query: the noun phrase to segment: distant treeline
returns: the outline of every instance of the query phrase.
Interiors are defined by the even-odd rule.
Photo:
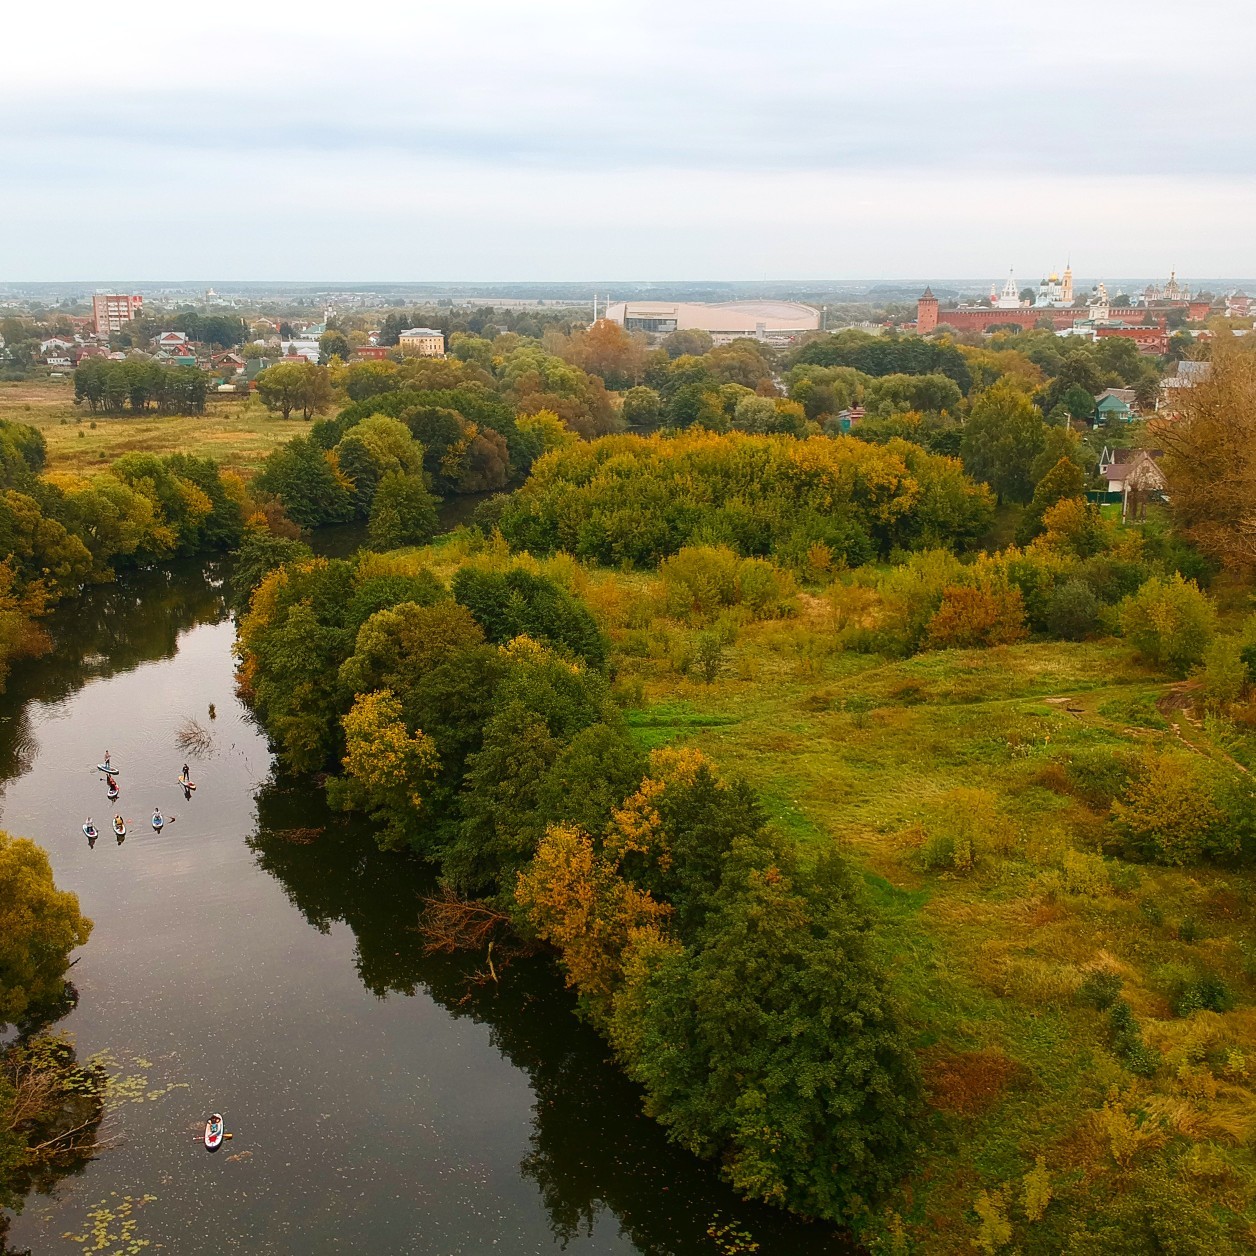
[[[198,414],[203,413],[208,389],[207,374],[193,366],[170,366],[140,358],[119,361],[95,357],[84,362],[76,370],[74,376],[76,402],[85,402],[92,413],[143,412],[152,409],[164,414]]]

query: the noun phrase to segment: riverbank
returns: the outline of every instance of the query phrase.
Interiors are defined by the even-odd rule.
[[[413,861],[377,851],[369,827],[327,811],[317,790],[275,772],[264,738],[234,696],[233,632],[223,597],[224,564],[210,563],[132,573],[53,615],[54,653],[17,670],[0,702],[0,825],[35,838],[49,851],[59,884],[76,891],[97,929],[73,971],[81,1000],[59,1027],[75,1036],[81,1058],[106,1051],[121,1079],[110,1116],[122,1140],[49,1198],[34,1197],[14,1227],[10,1242],[42,1252],[83,1250],[70,1236],[106,1232],[193,1251],[209,1231],[223,1250],[256,1253],[328,1249],[438,1253],[482,1251],[705,1254],[736,1249],[711,1232],[749,1233],[764,1252],[839,1253],[845,1248],[833,1233],[739,1201],[709,1166],[674,1148],[640,1110],[639,1093],[607,1062],[605,1046],[571,1014],[572,1001],[547,963],[518,963],[500,986],[469,986],[470,962],[425,954],[415,923],[432,881]],[[135,822],[122,846],[108,834],[90,849],[77,825],[109,810],[94,765],[107,746],[121,772],[123,814]],[[178,790],[176,732],[191,717],[211,731],[215,753],[191,763],[200,788],[189,803]],[[207,1157],[197,1135],[207,1110],[222,1110],[235,1137],[219,1155]],[[161,804],[169,822],[158,836],[145,823],[151,806]]]

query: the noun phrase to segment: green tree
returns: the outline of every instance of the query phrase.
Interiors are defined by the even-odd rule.
[[[297,437],[276,449],[267,457],[255,481],[257,488],[280,499],[290,518],[300,527],[311,528],[334,522],[344,522],[352,517],[353,505],[345,484],[337,475],[326,454],[308,438]]]
[[[422,544],[434,535],[438,521],[436,501],[428,490],[421,475],[393,471],[384,475],[380,480],[371,505],[368,526],[368,537],[373,546],[383,549]]]
[[[307,420],[314,414],[323,412],[330,406],[333,394],[330,380],[324,367],[307,362],[290,362],[284,361],[258,373],[255,382],[259,396],[268,409],[280,412],[284,420],[288,419],[294,409],[299,409]]]
[[[0,1029],[18,1021],[61,996],[70,951],[87,942],[93,923],[81,914],[75,893],[57,890],[46,853],[36,843],[0,831]]]
[[[1122,603],[1120,612],[1121,632],[1146,659],[1182,676],[1201,660],[1215,632],[1216,614],[1212,602],[1195,584],[1176,573],[1167,578],[1154,577]]]
[[[663,339],[662,346],[669,358],[674,359],[688,355],[699,356],[710,351],[715,343],[708,332],[694,329],[681,329],[671,333]]]
[[[642,431],[651,431],[660,426],[663,417],[662,402],[658,393],[652,388],[643,385],[639,385],[628,390],[624,395],[621,413],[624,421],[630,429]]]
[[[853,904],[848,874],[831,855],[805,876],[782,851],[770,860],[736,850],[701,941],[692,948],[647,935],[627,956],[624,987],[615,1000],[611,1036],[630,1075],[646,1088],[646,1107],[682,1145],[701,1155],[718,1155],[734,1186],[747,1195],[829,1220],[851,1219],[898,1179],[916,1135],[913,1128],[919,1085],[915,1059],[868,953],[863,916]]]
[[[1002,379],[980,395],[973,405],[965,427],[961,447],[961,455],[965,469],[970,475],[989,484],[1000,500],[1028,501],[1033,491],[1030,469],[1045,440],[1045,428],[1040,410],[1013,384]]]
[[[1095,396],[1079,384],[1073,384],[1061,396],[1057,404],[1062,405],[1073,419],[1089,424],[1094,421],[1096,400]]]
[[[1049,509],[1059,501],[1084,496],[1085,476],[1077,464],[1066,457],[1062,457],[1039,481],[1035,487],[1033,497],[1023,516],[1017,531],[1016,540],[1018,545],[1024,546],[1044,530],[1043,519]]]
[[[348,362],[353,352],[347,336],[343,332],[336,330],[328,330],[319,337],[319,365],[326,366],[333,357],[339,357],[342,362]]]

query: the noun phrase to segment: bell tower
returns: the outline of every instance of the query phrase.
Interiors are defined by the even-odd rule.
[[[918,301],[916,330],[918,334],[923,335],[931,334],[936,328],[938,324],[939,300],[933,295],[931,288],[927,287]]]

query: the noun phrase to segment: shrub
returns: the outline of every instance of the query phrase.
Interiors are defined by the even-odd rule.
[[[1087,583],[1078,577],[1063,584],[1052,593],[1047,603],[1045,618],[1047,631],[1053,636],[1072,641],[1080,641],[1096,631],[1100,624],[1099,601]]]
[[[683,548],[659,564],[659,576],[663,583],[665,604],[669,614],[683,617],[692,613],[709,614],[720,608],[733,605],[737,598],[738,556],[728,546],[691,546]]]
[[[1213,800],[1212,786],[1204,767],[1184,755],[1162,754],[1148,757],[1112,808],[1114,823],[1127,851],[1133,856],[1158,863],[1181,866],[1195,863],[1205,856],[1223,854],[1230,842],[1224,831],[1224,817]]]
[[[1117,974],[1102,970],[1091,973],[1078,989],[1076,996],[1079,1002],[1102,1011],[1110,1009],[1119,996],[1122,985],[1122,978]]]
[[[1152,1076],[1161,1063],[1159,1053],[1145,1043],[1130,1005],[1123,999],[1117,999],[1109,1008],[1109,1025],[1113,1050],[1123,1061],[1129,1070],[1139,1076]]]
[[[1237,639],[1221,637],[1214,640],[1206,649],[1198,673],[1206,706],[1213,710],[1221,710],[1241,700],[1249,681],[1249,660],[1243,656],[1247,652]]]
[[[1226,982],[1218,975],[1208,970],[1203,970],[1186,979],[1176,982],[1170,993],[1170,1002],[1175,1016],[1186,1017],[1197,1011],[1204,1010],[1216,1013],[1223,1013],[1234,1007],[1234,998]]]
[[[1096,747],[1083,747],[1072,752],[1066,762],[1065,770],[1069,784],[1075,794],[1094,809],[1106,811],[1127,789],[1138,764],[1133,756]]]
[[[1193,583],[1176,574],[1166,579],[1153,578],[1121,605],[1120,616],[1122,633],[1145,658],[1182,676],[1202,658],[1213,636],[1216,617],[1212,601]]]
[[[999,811],[997,796],[985,789],[961,787],[950,791],[937,802],[927,823],[928,835],[921,849],[920,862],[926,869],[955,871],[962,873],[970,871],[981,858],[992,854],[1005,855],[1013,848],[1016,837],[1013,827]]]
[[[926,647],[941,649],[999,645],[1013,643],[1027,636],[1022,597],[1019,589],[1007,583],[989,581],[970,586],[952,586],[944,589],[941,604],[929,622],[926,635]]]

